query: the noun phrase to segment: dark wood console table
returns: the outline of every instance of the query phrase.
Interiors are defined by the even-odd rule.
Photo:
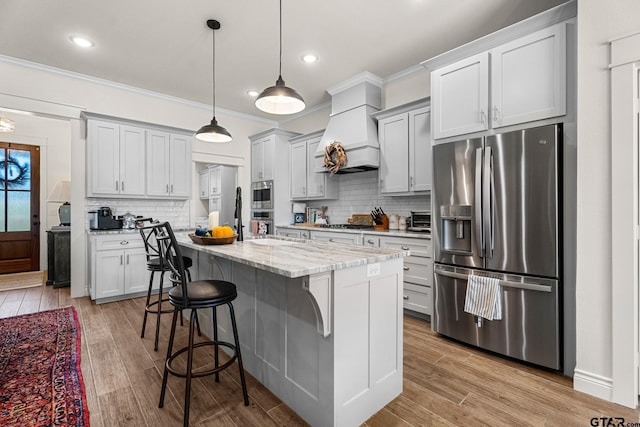
[[[70,226],[55,226],[47,231],[48,270],[47,285],[53,285],[54,288],[70,287]]]

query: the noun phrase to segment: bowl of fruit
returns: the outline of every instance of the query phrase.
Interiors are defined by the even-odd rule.
[[[200,229],[196,229],[195,233],[188,234],[190,238],[195,244],[210,245],[232,244],[236,239],[238,235],[234,233],[234,230],[229,226],[224,225],[215,227],[211,230]]]

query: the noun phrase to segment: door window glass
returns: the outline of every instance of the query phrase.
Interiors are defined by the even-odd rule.
[[[0,207],[0,231],[30,231],[31,205],[31,153],[27,150],[19,150],[2,148],[0,151],[0,191],[2,198],[2,207]]]

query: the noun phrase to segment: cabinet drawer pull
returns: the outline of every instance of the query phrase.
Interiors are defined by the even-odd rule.
[[[411,249],[407,246],[401,246],[401,249],[404,250],[408,250]]]
[[[129,242],[125,240],[126,241],[121,241],[120,244],[123,245],[128,245],[129,243]]]
[[[410,267],[406,266],[403,266],[403,270],[407,271],[411,268]]]
[[[374,244],[374,240],[372,239],[368,239],[367,242],[368,243],[373,245]]]
[[[409,298],[409,296],[407,295],[403,295],[403,299],[406,300],[410,299]]]

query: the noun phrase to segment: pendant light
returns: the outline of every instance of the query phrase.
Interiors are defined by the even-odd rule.
[[[199,140],[207,142],[212,142],[221,143],[230,142],[232,138],[229,132],[223,127],[218,124],[215,115],[215,30],[220,29],[220,23],[216,20],[211,19],[207,21],[207,26],[213,30],[213,43],[212,41],[213,62],[213,117],[210,123],[202,127],[196,132],[195,137]]]
[[[292,114],[304,110],[305,106],[305,102],[298,92],[294,89],[286,86],[281,74],[282,66],[282,0],[280,0],[280,46],[279,69],[279,76],[274,86],[266,88],[258,97],[255,102],[257,108],[265,112],[273,114]]]

